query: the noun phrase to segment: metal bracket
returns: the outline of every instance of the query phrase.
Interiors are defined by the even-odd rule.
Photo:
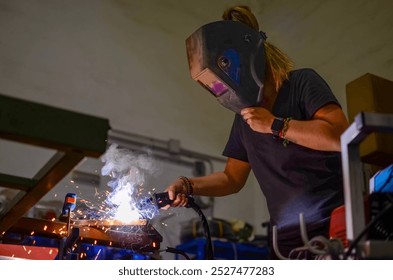
[[[364,197],[365,184],[362,172],[362,164],[359,149],[360,143],[370,134],[374,132],[393,132],[393,115],[387,114],[364,112],[362,112],[355,116],[355,120],[341,136],[341,142],[342,162],[344,185],[345,210],[347,238],[349,240],[353,240],[358,236],[365,226]]]

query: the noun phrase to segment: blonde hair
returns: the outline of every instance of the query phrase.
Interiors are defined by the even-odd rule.
[[[282,85],[283,82],[289,78],[289,72],[293,69],[294,65],[293,61],[289,57],[288,55],[283,52],[278,48],[266,40],[264,43],[266,60],[267,69],[266,73],[271,75],[271,77],[274,81],[276,90],[278,91]],[[259,32],[259,25],[257,19],[248,6],[239,5],[226,9],[222,15],[222,19],[227,20],[239,21],[251,27]]]

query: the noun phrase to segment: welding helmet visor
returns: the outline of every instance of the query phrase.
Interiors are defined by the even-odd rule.
[[[262,98],[263,83],[265,75],[265,64],[266,62],[264,44],[266,37],[263,32],[259,32],[246,25],[237,21],[226,20],[209,23],[201,27],[192,34],[186,40],[186,47],[189,66],[191,77],[205,88],[225,107],[239,114],[242,108],[258,106]]]

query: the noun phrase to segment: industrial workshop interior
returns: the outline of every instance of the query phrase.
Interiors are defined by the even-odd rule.
[[[193,195],[192,188],[197,178],[224,170],[228,159],[223,154],[236,112],[225,107],[224,101],[201,86],[191,74],[186,41],[200,27],[221,20],[224,10],[235,5],[244,5],[251,9],[259,23],[258,37],[277,46],[293,60],[294,69],[314,69],[329,85],[348,121],[348,126],[340,136],[343,203],[334,208],[329,215],[328,236],[308,236],[303,232],[307,224],[298,212],[302,250],[311,252],[315,260],[393,259],[393,16],[393,2],[389,0],[329,1],[202,0],[196,1],[164,0],[141,1],[127,0],[17,0],[0,0],[0,260],[65,260],[269,260],[277,242],[277,232],[273,231],[266,199],[252,170],[242,189],[230,195],[218,196]],[[176,208],[167,188],[179,178],[186,185],[188,204]],[[274,250],[278,259],[302,259],[302,254],[282,255]],[[218,79],[207,64],[204,79]],[[206,39],[206,49],[220,40],[218,35],[211,42]],[[223,97],[233,89],[222,81],[224,89]],[[289,133],[294,120],[287,119]],[[302,162],[293,157],[294,162],[301,168]],[[242,68],[253,63],[241,61]]]

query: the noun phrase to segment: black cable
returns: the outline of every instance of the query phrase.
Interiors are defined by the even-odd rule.
[[[348,258],[352,251],[357,245],[363,237],[376,223],[377,222],[390,210],[392,209],[393,205],[391,202],[389,205],[384,208],[381,212],[376,215],[372,221],[363,229],[349,246],[346,254],[344,254],[344,259],[348,259]]]
[[[211,235],[208,222],[207,219],[200,208],[195,202],[193,198],[194,197],[189,196],[188,199],[188,203],[186,207],[194,209],[198,214],[201,218],[203,227],[206,235],[206,243],[207,241],[206,248],[206,259],[210,260],[214,260],[214,255],[212,242],[211,239]]]
[[[184,207],[194,209],[198,214],[201,218],[203,227],[206,237],[206,259],[212,260],[214,257],[213,248],[209,226],[207,219],[201,209],[197,204],[192,196],[188,196],[188,204]],[[172,204],[173,200],[170,199],[168,192],[164,192],[160,193],[156,193],[150,198],[141,200],[137,205],[140,209],[144,208],[146,204],[154,203],[160,208],[164,207],[164,206]]]
[[[190,258],[184,251],[171,247],[166,247],[168,248],[164,251],[167,252],[177,254],[179,254],[183,256],[188,260],[190,260]]]

